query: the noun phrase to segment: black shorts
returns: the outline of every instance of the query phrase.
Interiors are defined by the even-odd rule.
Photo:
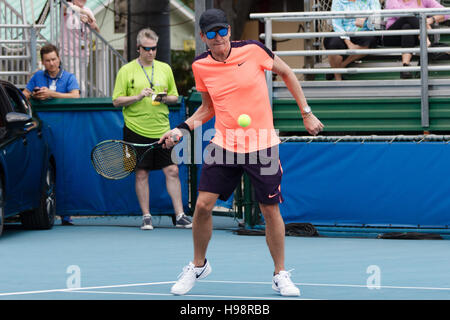
[[[408,48],[416,46],[420,44],[420,41],[418,35],[398,35],[394,36],[383,36],[383,44],[386,46],[397,46],[401,45],[402,48]],[[420,28],[419,18],[415,17],[400,17],[390,26],[388,30],[416,29]]]
[[[246,172],[249,177],[255,192],[255,197],[258,202],[265,204],[274,204],[283,202],[281,191],[282,168],[278,155],[278,146],[260,151],[246,154],[239,154],[227,151],[212,143],[208,146],[210,152],[205,156],[204,163],[202,167],[198,190],[212,193],[219,194],[219,199],[225,201],[230,197],[239,183],[243,173]]]
[[[171,157],[171,153],[172,149],[167,149],[157,148],[150,151],[145,155],[144,159],[138,163],[137,167],[138,169],[153,170],[159,170],[173,164]],[[123,140],[127,142],[143,144],[149,144],[157,141],[160,139],[148,138],[140,135],[131,130],[124,125],[123,132]],[[146,148],[136,147],[138,158],[140,160],[141,155],[145,152]]]
[[[338,37],[330,37],[324,39],[324,45],[325,49],[330,50],[343,50],[348,49],[348,48],[345,42],[342,38]],[[375,48],[377,46],[378,42],[378,37],[374,36],[369,36],[365,37],[350,37],[351,42],[357,45],[371,48]],[[341,55],[344,59],[348,55]]]

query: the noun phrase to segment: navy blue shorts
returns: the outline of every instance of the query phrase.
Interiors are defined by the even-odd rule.
[[[230,197],[241,180],[241,176],[245,172],[249,177],[255,192],[255,198],[259,203],[268,204],[274,204],[283,202],[281,191],[282,168],[278,153],[278,146],[256,152],[244,154],[239,154],[227,151],[212,143],[207,148],[209,149],[204,159],[199,183],[198,190],[212,193],[219,194],[219,199],[225,201]]]

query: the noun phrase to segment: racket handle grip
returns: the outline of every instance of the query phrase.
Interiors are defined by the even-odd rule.
[[[177,135],[172,135],[172,137],[173,141],[177,143],[177,141],[178,143],[180,139],[179,139]]]

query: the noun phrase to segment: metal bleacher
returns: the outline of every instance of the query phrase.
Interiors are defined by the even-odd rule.
[[[440,9],[391,10],[346,12],[314,11],[310,12],[264,13],[251,14],[250,17],[264,22],[265,32],[260,36],[268,47],[272,49],[272,41],[280,41],[288,39],[302,39],[316,43],[321,43],[323,38],[342,35],[353,36],[415,34],[420,36],[420,46],[413,48],[381,47],[359,50],[326,50],[321,47],[312,49],[285,51],[274,51],[279,57],[300,56],[314,60],[315,64],[293,69],[300,79],[303,90],[310,104],[321,119],[328,119],[330,124],[336,116],[339,120],[340,126],[326,126],[332,132],[352,131],[359,132],[378,132],[383,131],[420,133],[426,131],[450,131],[450,119],[447,114],[450,104],[450,61],[433,61],[428,59],[429,53],[450,52],[450,45],[427,47],[425,38],[429,35],[440,42],[450,43],[450,28],[444,24],[434,30],[427,30],[425,22],[427,16],[441,14],[450,14],[450,8],[438,8]],[[391,16],[417,16],[421,22],[421,30],[405,30],[393,31],[380,28],[374,31],[361,31],[348,33],[326,32],[309,29],[301,33],[272,33],[272,22],[308,22],[311,27],[313,21],[328,20],[335,18],[350,18],[365,17],[369,19],[385,19]],[[304,131],[300,125],[292,123],[289,118],[299,118],[297,105],[289,107],[283,100],[293,100],[292,96],[283,83],[269,72],[266,77],[274,108],[275,122],[281,131],[290,132]],[[346,68],[332,69],[327,62],[327,56],[332,54],[368,54],[360,61],[354,62]],[[401,63],[401,54],[405,52],[413,53],[412,65],[404,68]],[[325,80],[327,74],[342,73],[344,81]],[[412,79],[400,79],[400,73],[404,71],[411,71],[416,76]],[[384,111],[370,110],[365,105],[368,98],[379,102],[370,105]],[[410,110],[406,113],[403,105],[407,100]],[[386,104],[390,106],[387,110],[380,107]],[[337,104],[340,108],[338,112],[333,111]],[[397,111],[396,104],[401,105]]]
[[[80,25],[72,26],[65,21],[64,14],[69,10],[74,11],[73,18],[79,20],[73,5],[65,0],[49,0],[45,1],[27,0],[0,0],[0,79],[12,82],[19,88],[24,88],[33,73],[40,69],[39,62],[39,49],[47,43],[52,43],[59,48],[62,64],[65,69],[75,74],[80,85],[82,97],[103,97],[111,96],[114,86],[115,76],[120,68],[126,61],[100,34],[86,25],[89,32],[83,32],[83,37],[79,39],[74,36],[69,37],[76,28],[80,28]],[[73,55],[63,56],[64,52],[68,47]],[[34,14],[34,9],[42,11],[38,18]],[[38,7],[38,2],[41,6],[44,2],[43,8]],[[79,46],[78,43],[85,43]]]
[[[26,6],[25,1],[20,1],[20,7],[15,7],[5,0],[0,0],[0,79],[11,81],[20,88],[25,87],[31,73],[35,71],[37,64],[37,56],[36,54],[37,46],[44,44],[46,41],[40,36],[40,32],[45,26],[38,24],[31,25],[27,21],[25,11]]]

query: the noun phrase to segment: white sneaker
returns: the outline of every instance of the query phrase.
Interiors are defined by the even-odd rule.
[[[171,293],[177,295],[183,295],[190,291],[194,286],[196,281],[204,278],[210,274],[212,270],[209,261],[205,260],[205,265],[202,267],[197,267],[191,262],[183,268],[183,270],[178,277],[177,282],[173,285],[171,289]]]
[[[300,296],[300,291],[295,285],[290,278],[290,271],[286,271],[282,270],[277,274],[273,276],[272,283],[272,288],[283,296]]]
[[[142,223],[141,228],[141,230],[153,230],[152,219],[151,215],[145,215],[144,214]]]

